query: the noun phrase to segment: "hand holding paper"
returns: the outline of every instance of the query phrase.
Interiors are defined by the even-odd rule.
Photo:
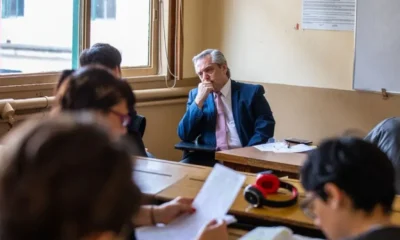
[[[168,225],[160,227],[150,227],[138,228],[136,232],[138,240],[160,239],[177,240],[188,240],[195,239],[199,231],[214,219],[221,220],[225,217],[230,207],[234,201],[245,180],[245,175],[238,173],[235,171],[219,164],[216,164],[214,168],[203,185],[203,186],[193,202],[193,207],[197,210],[194,214],[182,216]]]

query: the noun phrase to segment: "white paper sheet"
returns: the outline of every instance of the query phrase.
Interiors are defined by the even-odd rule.
[[[253,146],[256,148],[261,151],[269,151],[279,153],[296,153],[309,151],[316,148],[315,146],[310,146],[303,144],[291,145],[293,146],[288,147],[288,144],[284,142],[277,142],[273,143],[269,143]]]
[[[286,227],[280,226],[276,226],[278,227],[258,227],[249,232],[241,238],[238,240],[321,240],[323,239],[312,238],[300,235],[293,234],[292,230]]]
[[[233,170],[216,163],[214,168],[209,175],[200,191],[194,200],[193,205],[196,209],[196,213],[183,216],[170,224],[166,226],[158,227],[144,227],[136,229],[136,236],[138,240],[166,239],[171,240],[189,240],[194,239],[202,228],[204,226],[213,219],[221,220],[225,218],[226,214],[237,196],[245,180],[245,175],[239,173]]]
[[[303,29],[331,30],[350,31],[354,31],[355,19],[356,0],[303,0],[302,19]]]

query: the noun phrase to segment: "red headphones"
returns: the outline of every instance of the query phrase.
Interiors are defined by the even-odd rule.
[[[245,200],[251,204],[255,207],[259,207],[266,206],[279,208],[284,207],[288,207],[293,205],[297,203],[298,195],[298,191],[296,187],[290,184],[285,182],[281,182],[277,176],[273,174],[269,173],[262,173],[257,176],[256,183],[249,185],[245,188],[244,193]],[[280,201],[265,199],[268,194],[276,193],[280,187],[288,190],[292,193],[292,197],[288,200]]]

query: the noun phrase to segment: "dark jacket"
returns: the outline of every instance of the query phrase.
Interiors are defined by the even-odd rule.
[[[395,179],[396,193],[400,195],[400,117],[389,118],[384,120],[374,127],[374,128],[364,139],[375,144],[384,152],[387,154],[395,169],[396,176]]]
[[[232,108],[233,116],[240,140],[243,147],[247,146],[251,146],[267,142],[269,138],[274,137],[275,121],[270,107],[264,95],[264,88],[260,85],[241,83],[232,80],[231,83]],[[216,109],[215,107],[213,93],[210,93],[205,101],[202,109],[199,109],[194,100],[197,94],[198,89],[196,88],[189,93],[189,98],[187,104],[187,110],[180,122],[178,126],[178,134],[182,141],[192,142],[198,138],[198,143],[216,147],[216,138],[215,134],[216,122]]]

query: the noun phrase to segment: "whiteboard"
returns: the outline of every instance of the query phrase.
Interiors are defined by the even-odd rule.
[[[400,0],[357,0],[356,7],[355,45],[354,75],[353,78],[353,89],[357,90],[376,91],[380,91],[383,87],[389,92],[396,93],[400,93]]]

